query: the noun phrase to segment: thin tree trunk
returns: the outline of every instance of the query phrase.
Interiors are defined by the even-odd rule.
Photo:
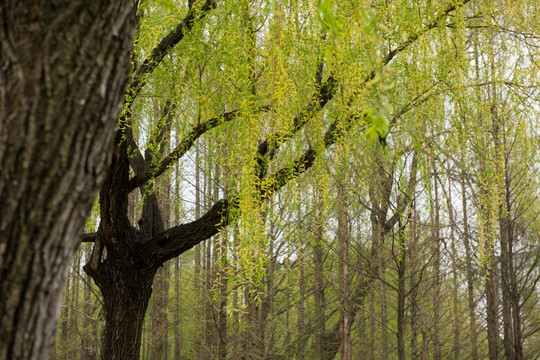
[[[389,355],[388,334],[388,321],[386,292],[385,275],[384,267],[382,265],[379,269],[379,277],[382,281],[379,282],[379,295],[380,317],[381,344],[381,360],[387,360]],[[377,260],[383,262],[384,261],[382,257]]]
[[[182,353],[182,333],[181,329],[182,325],[180,315],[182,311],[181,302],[180,304],[182,286],[181,282],[182,266],[182,259],[178,256],[174,261],[174,320],[173,324],[174,328],[173,351],[173,360],[180,360]],[[177,198],[180,196],[180,174],[178,162],[175,165],[175,186],[174,197]],[[175,203],[173,214],[174,212],[174,224],[180,224],[180,207]],[[178,144],[178,137],[176,141]]]
[[[62,359],[67,359],[68,340],[69,342],[68,333],[69,327],[69,317],[70,307],[68,306],[70,297],[70,284],[72,280],[71,272],[67,280],[66,290],[64,293],[62,304],[62,310],[60,318],[60,329],[59,340],[60,340],[59,344],[62,350],[60,354]]]
[[[151,360],[167,360],[168,336],[168,328],[167,311],[168,303],[169,281],[169,273],[168,268],[169,264],[167,261],[157,272],[153,282],[154,286],[153,293],[152,319],[151,344]]]
[[[438,189],[438,178],[436,175],[433,180],[434,194],[434,214],[432,211],[432,246],[434,250],[434,257],[433,270],[434,274],[433,305],[433,352],[433,360],[442,360],[440,336],[440,322],[441,318],[440,313],[440,308],[439,304],[441,304],[440,293],[441,280],[440,269],[441,256],[440,247],[440,213]],[[437,171],[434,167],[432,171],[436,172]]]
[[[305,248],[302,242],[303,241],[299,241],[299,252],[298,256],[299,264],[298,262],[299,275],[298,279],[299,289],[299,300],[297,306],[297,310],[298,316],[297,321],[298,341],[298,345],[296,355],[296,360],[304,360],[305,352],[305,345],[306,341],[305,336],[305,306],[304,301],[306,294],[305,284],[304,263],[306,261],[305,256]],[[298,229],[301,229],[300,211],[299,209],[298,216]]]
[[[496,276],[495,272],[496,266],[495,260],[492,255],[486,267],[486,279],[485,284],[486,288],[487,314],[487,334],[488,338],[489,360],[499,360],[499,335],[498,314],[497,291]]]
[[[195,317],[196,321],[201,322],[203,314],[201,306],[202,306],[204,299],[204,290],[202,284],[201,262],[202,244],[197,244],[194,249],[194,274],[195,296],[196,300]],[[196,154],[195,165],[195,217],[198,218],[201,216],[201,191],[202,193],[200,177],[201,175],[200,166],[200,154],[201,150],[197,143],[195,150]],[[199,360],[204,360],[202,349],[202,333],[199,326],[197,326],[195,332],[195,339],[194,350],[196,355]]]
[[[77,251],[75,258],[75,268],[72,272],[73,284],[71,291],[70,307],[69,332],[71,336],[69,343],[68,352],[68,357],[71,359],[75,358],[79,358],[78,353],[79,346],[75,345],[79,342],[76,340],[80,333],[79,328],[78,330],[79,298],[80,272],[81,260],[82,251]]]
[[[410,316],[411,336],[411,343],[410,347],[411,355],[411,359],[418,359],[418,322],[420,321],[419,310],[420,312],[418,301],[418,285],[417,281],[422,281],[416,279],[416,272],[412,271],[410,278],[410,286],[412,287],[410,295],[410,304],[411,312]],[[412,210],[413,218],[411,229],[411,238],[409,252],[409,256],[411,263],[415,259],[419,259],[416,255],[417,247],[417,229],[416,225],[419,220],[414,206]]]
[[[239,315],[240,309],[239,289],[234,289],[232,299],[233,314],[232,318],[233,320],[233,324],[232,331],[236,334],[241,334],[240,313]],[[232,358],[235,359],[239,358],[242,351],[244,339],[240,336],[235,336],[233,340]],[[233,260],[233,266],[237,275],[239,270],[237,264],[239,264],[237,251],[233,250],[232,254]],[[237,250],[238,238],[238,227],[235,227],[233,231],[233,248]]]
[[[420,302],[421,315],[420,313],[420,319],[421,329],[420,327],[422,341],[421,352],[420,360],[424,360],[428,359],[428,327],[425,310],[424,312],[426,300],[423,296]],[[421,294],[427,294],[426,286],[425,282],[421,282]]]
[[[350,296],[349,273],[349,258],[348,254],[349,246],[349,240],[347,214],[346,194],[343,182],[343,179],[338,179],[338,189],[337,196],[338,208],[337,212],[338,222],[338,227],[337,234],[339,250],[339,269],[340,279],[339,283],[341,310],[340,329],[341,337],[341,360],[352,360],[351,335],[351,309]]]
[[[463,237],[465,252],[467,287],[468,310],[469,316],[469,328],[471,348],[471,360],[478,360],[477,334],[475,310],[474,289],[474,283],[472,263],[471,246],[469,238],[469,234],[467,200],[467,196],[465,184],[465,173],[462,171],[461,180],[461,186],[463,213]]]
[[[327,359],[325,351],[325,327],[326,323],[325,308],[325,301],[324,297],[325,293],[325,287],[323,273],[324,269],[323,246],[323,222],[322,215],[323,208],[322,200],[318,198],[315,211],[316,215],[314,220],[315,224],[315,240],[313,250],[315,281],[314,289],[315,307],[315,357],[321,360],[325,360]],[[320,194],[316,195],[320,197]]]
[[[460,360],[461,346],[461,316],[459,308],[459,291],[458,268],[458,254],[457,252],[454,233],[456,224],[454,218],[454,213],[452,201],[452,192],[451,181],[449,177],[448,186],[448,191],[446,196],[450,226],[450,236],[452,259],[452,286],[453,313],[454,321],[454,327],[453,334],[454,340],[453,353],[456,360]]]
[[[226,271],[228,266],[227,241],[227,235],[223,233],[215,237],[216,257],[214,266],[217,269],[216,274],[218,296],[217,313],[217,333],[218,337],[217,342],[217,355],[219,359],[225,360],[227,357],[227,316],[226,307],[228,295],[228,285],[227,287],[228,277]],[[220,177],[224,189],[227,189],[227,179],[226,180],[227,169],[222,170],[220,166],[216,164],[216,175],[214,191],[214,197],[216,201],[219,197],[219,189],[218,184],[220,181]],[[227,190],[226,190],[224,194],[225,199],[229,196]]]
[[[372,315],[368,318],[370,319],[369,344],[369,359],[375,359],[379,354],[375,345],[376,322],[375,321],[375,303],[376,301],[374,293],[368,294],[367,298],[369,305],[369,313]]]
[[[174,278],[174,323],[173,360],[180,360],[182,353],[182,325],[181,321],[180,316],[182,309],[180,302],[181,294],[181,277],[182,271],[181,260],[179,257],[174,260],[175,265]]]
[[[83,274],[85,280],[83,284],[83,304],[82,311],[83,317],[82,321],[81,344],[81,360],[94,360],[92,356],[91,345],[92,342],[91,337],[92,337],[90,325],[90,319],[92,316],[91,304],[90,295],[91,297],[90,288],[90,283],[91,279],[87,274]],[[85,258],[85,263],[90,257],[90,247],[86,245],[83,245]]]
[[[397,323],[397,330],[398,360],[405,360],[405,295],[406,297],[405,288],[405,281],[406,259],[407,252],[404,239],[405,235],[405,230],[400,222],[399,226],[399,230],[397,235],[398,239],[397,243],[398,249],[397,269],[398,275],[398,286]]]

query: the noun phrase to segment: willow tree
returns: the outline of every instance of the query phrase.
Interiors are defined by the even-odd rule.
[[[112,163],[99,196],[101,222],[96,233],[84,235],[84,241],[94,242],[92,257],[84,268],[100,288],[103,296],[106,320],[102,357],[106,359],[138,359],[142,326],[156,272],[167,260],[174,258],[217,233],[234,220],[242,224],[240,234],[247,242],[261,237],[260,215],[263,204],[278,190],[311,167],[320,153],[344,137],[351,127],[360,126],[383,144],[388,131],[388,123],[368,97],[393,60],[446,21],[447,17],[469,1],[429,5],[421,15],[402,21],[406,31],[387,34],[377,27],[372,9],[349,4],[334,8],[328,0],[315,5],[307,1],[284,5],[279,2],[251,2],[242,0],[220,3],[208,0],[180,4],[165,1],[159,9],[152,3],[138,2],[139,30],[134,58],[135,66],[114,143]],[[192,149],[198,138],[204,135],[228,150],[222,160],[230,170],[228,187],[201,218],[166,229],[158,207],[153,182]],[[128,218],[128,195],[137,190],[143,199],[140,219],[136,225]],[[161,100],[159,109],[149,110],[145,100],[151,97]],[[182,139],[175,148],[167,152],[169,140],[174,136]],[[160,119],[152,125],[145,121],[157,110]],[[384,40],[389,48],[381,49],[379,44]],[[352,14],[350,22],[343,20]]]

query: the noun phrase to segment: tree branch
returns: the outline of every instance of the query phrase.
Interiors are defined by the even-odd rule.
[[[152,73],[161,62],[166,55],[176,46],[193,27],[197,21],[205,17],[210,10],[214,9],[217,5],[216,0],[206,0],[200,10],[190,6],[187,14],[183,20],[176,26],[176,28],[163,38],[160,42],[152,51],[150,57],[145,59],[132,78],[130,85],[127,92],[127,98],[123,109],[130,109],[133,103],[144,86],[145,82],[144,77],[148,74]],[[130,111],[124,111],[119,115],[120,131],[125,131],[124,128],[129,127],[130,115]]]
[[[212,118],[201,123],[190,131],[180,144],[165,157],[155,169],[148,169],[144,174],[136,174],[129,182],[128,188],[130,192],[143,185],[150,180],[159,176],[169,168],[172,164],[183,156],[193,145],[198,138],[210,130],[225,122],[229,122],[236,118],[241,113],[237,110],[232,110],[234,111],[227,112],[218,117]],[[266,111],[270,109],[268,105],[260,107],[260,111]]]
[[[97,235],[96,231],[91,233],[85,233],[81,234],[81,243],[94,243],[96,239]]]
[[[157,235],[149,240],[143,242],[131,244],[131,249],[135,255],[140,254],[138,257],[142,262],[142,259],[150,259],[156,266],[160,266],[164,262],[181,254],[203,241],[218,233],[220,229],[226,227],[231,221],[231,214],[232,210],[238,207],[238,202],[234,199],[222,199],[213,205],[211,209],[200,218],[192,222],[173,227]],[[148,254],[153,254],[149,258]]]
[[[318,86],[318,91],[312,97],[306,109],[296,116],[293,121],[293,128],[289,130],[280,130],[268,135],[267,139],[258,146],[258,175],[260,179],[265,177],[269,161],[273,159],[277,151],[282,144],[293,136],[319,111],[334,97],[337,89],[337,81],[331,74],[324,84]],[[319,67],[316,75],[319,79],[322,72]]]
[[[406,41],[397,47],[391,50],[385,58],[383,62],[383,66],[388,64],[396,55],[405,49],[409,46],[421,36],[430,30],[437,27],[439,22],[444,18],[446,18],[449,14],[451,12],[467,4],[471,0],[462,0],[461,3],[452,4],[441,13],[430,23],[426,27],[420,31],[411,35]]]
[[[179,255],[205,240],[216,234],[230,223],[232,219],[231,212],[239,206],[236,198],[218,200],[206,214],[191,223],[179,225],[161,233],[150,239],[142,242],[135,242],[131,244],[131,249],[140,262],[149,258],[155,266],[161,266],[162,263]],[[224,114],[220,117],[213,118],[199,125],[191,131],[181,144],[167,156],[153,172],[147,172],[142,176],[136,176],[129,181],[129,190],[131,191],[163,173],[171,164],[182,156],[192,146],[196,139],[206,132],[224,121],[230,121],[239,115],[236,110]],[[318,154],[311,146],[289,166],[284,167],[269,177],[262,174],[264,182],[261,188],[260,193],[262,201],[270,197],[290,181],[302,174],[312,167]],[[362,112],[351,115],[344,119],[336,118],[325,133],[323,151],[338,141],[359,120],[365,116]],[[315,109],[319,110],[323,106],[333,97],[336,85],[334,77],[330,77],[319,92],[319,101],[312,101],[305,112],[295,119],[294,129],[298,130],[311,118]],[[458,7],[467,3],[471,0],[465,0],[459,5],[453,5],[448,8],[423,30],[410,36],[404,43],[390,52],[383,61],[383,65],[388,64],[398,54],[414,42],[417,38],[428,30],[434,28],[440,20]],[[272,142],[276,150],[286,139],[295,134],[293,133],[279,137],[274,140],[269,137],[258,149],[259,157],[267,157],[272,152]],[[364,79],[366,83],[375,77],[374,71]],[[397,117],[401,116],[412,108],[407,106]]]

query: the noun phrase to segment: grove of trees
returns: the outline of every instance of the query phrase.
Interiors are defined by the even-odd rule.
[[[342,1],[321,0],[140,0],[99,5],[77,0],[61,11],[54,5],[0,4],[0,97],[0,161],[2,172],[0,187],[0,265],[0,359],[398,359],[534,359],[540,357],[540,285],[539,118],[540,2],[533,0]],[[51,17],[49,27],[33,25],[47,6],[63,15]],[[30,32],[7,31],[18,17],[26,21]],[[65,283],[55,343],[50,344]]]

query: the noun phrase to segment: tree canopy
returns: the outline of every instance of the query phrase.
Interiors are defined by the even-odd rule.
[[[78,340],[67,329],[83,329],[81,357],[106,359],[169,358],[329,359],[488,358],[524,359],[538,356],[539,293],[538,186],[538,89],[539,7],[536,1],[477,0],[403,1],[138,0],[132,10],[137,25],[124,106],[119,115],[109,167],[84,235],[65,298],[54,357],[76,357]],[[75,305],[82,300],[84,319],[79,321]],[[95,285],[79,283],[92,278]],[[101,296],[92,295],[96,285]],[[103,326],[103,340],[97,335]]]

